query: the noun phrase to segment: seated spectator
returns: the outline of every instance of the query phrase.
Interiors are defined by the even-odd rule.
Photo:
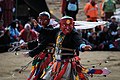
[[[118,27],[117,30],[117,35],[115,37],[115,41],[113,43],[117,51],[118,49],[120,52],[120,27]]]
[[[118,24],[116,21],[116,18],[114,17],[110,19],[112,20],[111,21],[109,26],[109,30],[113,38],[114,40],[114,38],[117,34],[117,30]]]
[[[87,41],[88,37],[88,34],[86,29],[83,29],[81,33],[82,34],[82,38],[86,39]]]
[[[31,25],[27,23],[27,25],[26,23],[23,30],[21,30],[20,35],[19,34],[20,39],[24,40],[24,42],[28,42],[34,40],[38,39],[37,38],[37,34],[35,33],[36,32],[31,29]]]
[[[3,36],[5,31],[5,29],[3,25],[4,21],[3,23],[3,20],[0,20],[0,36]]]
[[[98,37],[96,32],[92,32],[88,39],[88,40],[93,46],[93,50],[98,50],[98,47],[100,43],[99,37]]]
[[[19,41],[19,32],[17,28],[16,27],[16,22],[14,21],[8,26],[9,28],[10,34],[11,42]]]
[[[100,41],[100,47],[99,45],[100,48],[98,49],[105,50],[109,50],[109,45],[111,41],[112,36],[110,35],[108,26],[105,26],[101,32],[99,33]]]
[[[0,37],[0,52],[4,52],[8,51],[8,50],[10,47],[10,33],[8,29],[6,29],[3,36]]]
[[[17,18],[15,21],[16,22],[16,26],[19,32],[24,28],[23,26]]]
[[[32,25],[33,29],[37,32],[39,32],[42,26],[40,26],[40,24],[36,21],[38,20],[32,19]]]

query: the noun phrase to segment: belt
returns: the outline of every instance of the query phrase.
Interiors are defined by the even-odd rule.
[[[72,51],[75,52],[75,49],[71,49],[62,47],[59,47],[59,49],[64,50]]]
[[[60,62],[58,61],[63,62],[75,62],[80,60],[81,59],[77,56],[69,59],[64,59],[62,60],[56,59],[56,61]]]
[[[56,54],[59,55],[75,55],[72,53],[58,53],[60,54]]]

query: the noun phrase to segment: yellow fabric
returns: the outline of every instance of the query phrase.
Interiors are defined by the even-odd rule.
[[[79,80],[79,76],[77,76],[79,75],[75,76],[75,80]]]
[[[43,78],[45,74],[45,71],[44,71],[40,78]]]

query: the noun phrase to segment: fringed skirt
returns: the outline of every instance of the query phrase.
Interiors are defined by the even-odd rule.
[[[32,69],[30,74],[27,80],[41,80],[39,79],[41,75],[42,75],[44,71],[48,66],[49,64],[52,60],[52,54],[47,53],[47,54],[43,52],[39,53],[41,54],[35,56],[32,64]]]
[[[69,59],[59,60],[55,60],[52,65],[48,66],[49,68],[47,71],[42,77],[43,80],[88,80],[87,76],[83,73],[83,71],[85,68],[81,66],[79,61],[80,59],[77,55],[76,57]]]

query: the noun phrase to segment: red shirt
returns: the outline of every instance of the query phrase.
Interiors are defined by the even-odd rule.
[[[26,42],[31,41],[37,39],[37,34],[34,32],[36,31],[30,30],[30,32],[26,32],[24,28],[23,30],[21,30],[20,34],[20,38],[24,40]]]

